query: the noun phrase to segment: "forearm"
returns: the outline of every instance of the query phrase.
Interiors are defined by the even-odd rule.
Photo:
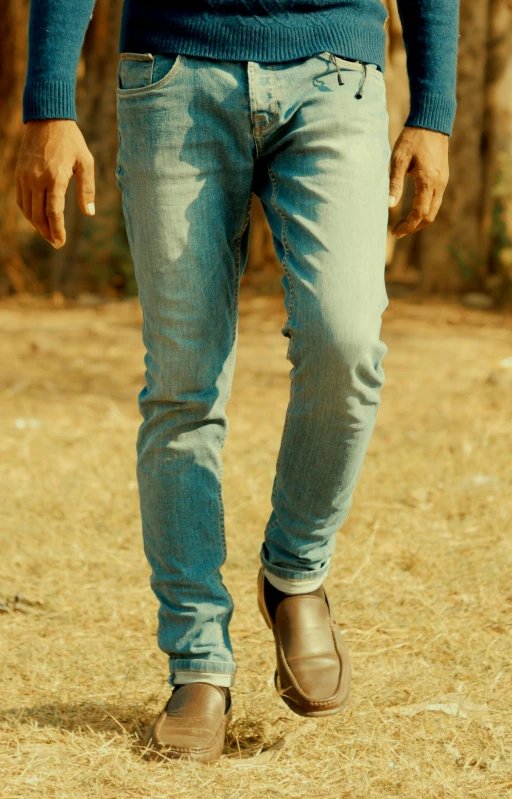
[[[86,31],[92,15],[95,0],[31,0],[29,27],[29,51],[27,75],[23,98],[23,121],[58,118],[76,120],[75,95],[76,75],[79,58]]]
[[[451,134],[456,107],[456,77],[457,65],[459,0],[398,0],[398,7],[402,25],[406,50],[411,100],[410,112],[405,125],[423,127]]]

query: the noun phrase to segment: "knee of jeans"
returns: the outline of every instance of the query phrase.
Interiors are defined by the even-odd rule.
[[[384,383],[384,374],[382,366],[382,360],[387,351],[387,346],[374,332],[357,325],[335,329],[325,329],[319,334],[310,338],[309,346],[312,368],[305,370],[314,374],[317,381],[332,389],[338,386],[342,388],[379,390]]]
[[[214,384],[206,385],[200,380],[184,379],[169,369],[169,373],[158,377],[146,371],[146,384],[139,395],[139,408],[144,419],[165,417],[183,423],[200,421],[211,415],[213,408],[220,400],[219,393]]]

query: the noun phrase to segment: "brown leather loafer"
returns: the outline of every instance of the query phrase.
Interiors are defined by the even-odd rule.
[[[348,704],[350,696],[351,667],[348,650],[340,633],[338,625],[331,617],[330,607],[324,590],[308,594],[288,595],[278,603],[273,621],[265,599],[265,586],[266,580],[262,567],[258,576],[258,605],[267,624],[273,632],[276,646],[277,664],[275,683],[279,694],[290,709],[301,716],[320,717],[338,713]]]
[[[185,684],[174,690],[165,708],[155,721],[146,731],[143,743],[150,748],[150,756],[165,759],[183,759],[208,764],[219,759],[223,751],[226,727],[232,715],[230,692],[218,687],[207,683],[197,683]]]

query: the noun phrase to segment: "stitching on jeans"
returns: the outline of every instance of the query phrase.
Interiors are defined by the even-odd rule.
[[[289,293],[288,313],[285,328],[290,334],[290,339],[286,356],[293,364],[292,355],[294,339],[291,327],[291,322],[294,306],[294,297],[293,284],[290,271],[288,267],[288,260],[290,252],[287,236],[287,219],[285,215],[278,206],[277,199],[278,185],[270,163],[268,166],[268,172],[272,185],[272,189],[271,204],[281,220],[282,226],[282,242],[284,250],[284,254],[282,262],[283,269],[288,279]],[[293,365],[290,373],[290,397],[285,419],[281,443],[276,466],[276,477],[271,496],[271,500],[276,494],[279,487],[279,476],[286,435],[289,425],[291,410],[295,387],[294,379],[295,373],[295,365]],[[267,527],[267,534],[278,526],[277,519],[275,523],[272,527]]]
[[[298,582],[303,583],[316,581],[321,578],[324,580],[328,573],[328,569],[321,570],[317,570],[319,573],[311,572],[316,576],[310,577],[301,577],[293,576],[295,577],[283,576],[272,571],[265,565],[263,567],[275,577],[282,580],[286,580]],[[277,567],[273,566],[271,567],[275,569]],[[279,571],[284,571],[283,569],[279,569]]]
[[[277,84],[275,72],[274,67],[270,64],[270,69],[272,89],[272,102],[271,107],[272,109],[273,123],[279,119],[279,104],[278,97]]]
[[[284,250],[284,254],[282,262],[283,269],[288,279],[290,294],[287,318],[285,328],[291,332],[290,328],[291,318],[293,314],[294,296],[293,285],[290,272],[288,268],[288,261],[290,250],[287,238],[287,219],[285,215],[277,205],[277,194],[278,190],[277,181],[273,172],[271,164],[268,164],[268,171],[271,181],[273,189],[271,199],[271,204],[274,209],[280,218],[282,223],[282,241]],[[292,347],[293,343],[293,335],[290,335],[290,341],[288,349],[287,358],[291,360]]]
[[[235,672],[233,671],[220,671],[216,668],[217,664],[213,663],[211,668],[204,669],[186,668],[176,668],[172,669],[174,675],[183,673],[190,674],[205,674],[219,676],[233,676]]]
[[[251,125],[252,133],[255,144],[256,152],[256,157],[260,156],[260,143],[262,146],[262,142],[257,132],[257,127],[255,124],[255,120],[258,115],[255,110],[256,106],[255,96],[253,86],[253,70],[252,61],[247,61],[247,75],[249,98]]]
[[[131,98],[149,94],[155,90],[162,88],[172,81],[174,80],[176,73],[178,73],[184,61],[184,56],[178,53],[171,67],[163,77],[154,83],[137,88],[127,89],[122,89],[116,86],[116,93],[118,98]],[[154,57],[150,61],[154,61]]]
[[[234,357],[234,346],[236,334],[240,273],[241,251],[241,243],[249,221],[252,203],[252,193],[248,201],[245,215],[241,231],[237,237],[236,241],[235,256],[235,287],[232,314],[231,342],[228,373],[230,383],[232,379]],[[220,464],[218,494],[220,513],[220,527],[222,548],[225,559],[227,556],[227,549],[225,533],[225,518],[222,494],[223,466],[223,462],[221,457]],[[221,449],[223,448],[227,435],[227,426],[221,441]],[[230,388],[225,401],[228,402],[231,392]]]

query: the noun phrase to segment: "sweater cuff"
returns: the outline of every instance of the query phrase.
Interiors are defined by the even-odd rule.
[[[70,119],[77,120],[75,104],[75,83],[63,81],[41,81],[25,85],[23,96],[23,122],[39,119]]]
[[[454,96],[439,95],[433,94],[411,93],[411,103],[409,115],[405,123],[406,126],[420,127],[442,132],[451,136],[457,104]]]

